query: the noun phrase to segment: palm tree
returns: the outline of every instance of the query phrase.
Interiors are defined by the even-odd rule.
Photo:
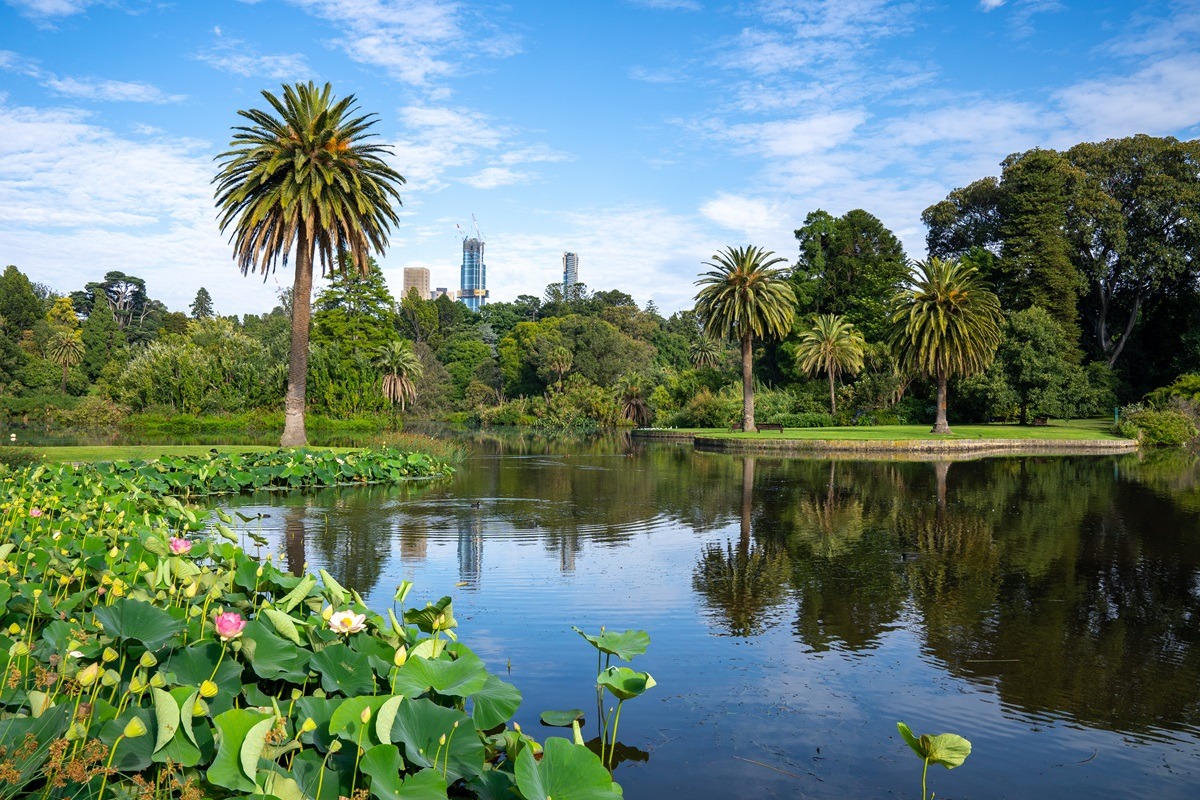
[[[386,343],[381,349],[375,363],[383,372],[382,391],[385,399],[394,407],[398,404],[402,413],[406,404],[416,401],[416,382],[423,374],[423,364],[408,342],[403,340],[393,340]]]
[[[400,205],[398,187],[405,180],[382,159],[392,151],[386,146],[369,142],[376,115],[358,115],[353,94],[335,101],[329,83],[319,90],[313,82],[284,86],[282,99],[264,90],[262,94],[275,113],[258,109],[237,112],[251,124],[235,127],[229,150],[219,156],[220,170],[214,179],[221,231],[230,229],[235,258],[243,274],[259,270],[265,277],[281,261],[286,268],[290,251],[295,250],[295,272],[292,299],[292,333],[282,446],[302,446],[306,443],[305,420],[306,386],[313,263],[319,258],[323,273],[337,269],[340,256],[346,255],[364,276],[369,271],[369,251],[383,253],[391,226],[399,221],[392,204]]]
[[[722,348],[718,341],[706,335],[698,338],[689,346],[689,359],[696,368],[715,367],[720,358]]]
[[[573,357],[570,350],[561,346],[553,348],[548,355],[546,365],[548,369],[557,375],[557,389],[561,392],[565,375],[572,368],[573,362]]]
[[[942,260],[935,257],[923,262],[913,262],[908,289],[897,295],[891,317],[890,342],[902,367],[912,372],[934,377],[937,381],[937,417],[931,433],[951,434],[946,418],[948,378],[952,375],[967,376],[980,373],[990,364],[1001,339],[1001,313],[999,300],[974,267],[955,260]]]
[[[59,331],[49,340],[47,348],[47,356],[51,362],[61,367],[62,371],[62,381],[61,390],[64,395],[67,391],[67,384],[68,370],[82,362],[85,352],[85,348],[79,331]]]
[[[772,267],[786,260],[755,246],[741,248],[730,247],[712,257],[713,262],[703,262],[714,269],[702,275],[695,285],[703,286],[696,296],[696,310],[702,320],[705,332],[710,336],[735,338],[740,341],[742,352],[743,412],[742,431],[755,431],[752,374],[753,339],[779,338],[789,332],[796,299],[784,276],[784,270]]]
[[[864,363],[863,357],[865,345],[864,336],[841,315],[827,314],[816,316],[811,327],[802,334],[795,351],[796,365],[811,376],[818,372],[825,372],[828,376],[831,407],[831,414],[836,415],[835,382],[841,372],[856,374],[862,370]]]
[[[637,372],[626,375],[620,382],[618,390],[622,413],[625,418],[633,422],[636,427],[646,427],[653,420],[653,411],[648,403],[642,388],[643,379]]]

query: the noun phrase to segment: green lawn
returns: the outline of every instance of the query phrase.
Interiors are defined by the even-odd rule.
[[[28,448],[43,456],[47,462],[98,462],[139,459],[151,459],[164,456],[204,454],[214,449],[222,453],[267,452],[278,448],[270,446],[238,445],[143,445],[139,446],[54,446]],[[347,447],[321,448],[323,450],[346,451],[356,449]]]
[[[788,440],[863,441],[944,440],[971,440],[1004,439],[1073,441],[1122,440],[1108,430],[1112,423],[1102,419],[1066,421],[1056,420],[1045,426],[1021,426],[1013,424],[963,424],[951,426],[953,435],[933,435],[928,425],[912,425],[814,428],[788,428],[784,433],[770,432],[745,433],[732,432],[727,429],[693,429],[688,431],[696,435],[717,438]]]

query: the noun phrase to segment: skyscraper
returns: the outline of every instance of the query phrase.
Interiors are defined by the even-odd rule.
[[[401,297],[407,297],[410,290],[415,288],[422,300],[430,300],[430,272],[428,268],[410,267],[403,270],[403,292]]]
[[[577,254],[573,252],[563,252],[563,292],[565,298],[569,294],[570,287],[578,283],[578,265],[579,259]]]
[[[486,266],[484,262],[484,242],[479,238],[465,238],[463,242],[463,259],[461,269],[459,300],[471,310],[476,312],[485,304],[488,293],[486,286]]]

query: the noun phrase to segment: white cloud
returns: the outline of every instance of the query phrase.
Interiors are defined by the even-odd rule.
[[[986,12],[999,8],[1005,4],[1006,0],[980,0],[980,7]]]
[[[775,199],[750,198],[722,192],[716,197],[704,203],[700,208],[701,215],[724,228],[740,232],[752,239],[777,230],[781,219],[787,218],[781,203]]]
[[[203,145],[176,137],[127,139],[91,122],[87,113],[71,109],[33,109],[0,102],[0,197],[0,261],[16,264],[34,279],[64,292],[76,289],[115,268],[146,279],[150,294],[176,309],[184,309],[202,284],[212,293],[219,309],[230,312],[256,311],[272,307],[274,285],[263,287],[260,279],[242,279],[232,262],[230,249],[217,229],[211,183],[213,172],[212,156]]]
[[[82,12],[97,1],[95,0],[5,0],[8,4],[24,14],[31,17],[39,18],[68,16]]]
[[[120,81],[91,78],[57,78],[49,77],[43,82],[46,87],[61,95],[95,101],[134,102],[158,104],[177,103],[186,99],[186,95],[168,94],[154,86],[141,82]]]
[[[382,68],[393,78],[418,87],[427,87],[435,80],[462,73],[466,61],[481,54],[495,57],[505,57],[521,51],[516,35],[499,31],[491,21],[482,17],[463,20],[469,10],[457,3],[440,0],[288,0],[313,15],[327,21],[340,33],[333,42],[356,62]]]
[[[245,77],[263,77],[286,82],[291,82],[313,78],[313,72],[303,54],[296,53],[269,55],[244,52],[244,43],[236,41],[227,44],[223,41],[221,46],[198,54],[196,59],[218,70]]]
[[[1126,77],[1110,76],[1084,82],[1057,92],[1054,97],[1079,133],[1086,138],[1100,138],[1128,135],[1136,132],[1159,134],[1192,128],[1200,123],[1200,94],[1195,90],[1200,84],[1200,56],[1188,54],[1175,56],[1152,64]]]
[[[752,150],[771,158],[790,158],[809,155],[836,148],[844,144],[866,120],[866,113],[858,108],[804,118],[776,120],[760,123],[748,123],[731,126],[724,131],[724,135]]]
[[[462,179],[463,182],[477,189],[488,189],[528,182],[532,176],[527,173],[517,172],[505,167],[488,167],[475,174]]]
[[[698,0],[627,0],[631,5],[654,10],[683,11],[694,12],[703,10],[703,7]]]

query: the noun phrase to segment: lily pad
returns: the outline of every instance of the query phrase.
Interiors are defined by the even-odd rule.
[[[645,653],[650,643],[650,637],[647,632],[639,630],[628,630],[620,632],[602,630],[600,634],[594,636],[586,633],[578,627],[572,626],[575,631],[603,653],[617,656],[621,660],[630,661],[637,655],[641,655]]]
[[[583,720],[585,712],[579,709],[573,709],[564,711],[557,711],[553,710],[542,712],[540,719],[543,725],[554,727],[571,727],[574,722]]]

